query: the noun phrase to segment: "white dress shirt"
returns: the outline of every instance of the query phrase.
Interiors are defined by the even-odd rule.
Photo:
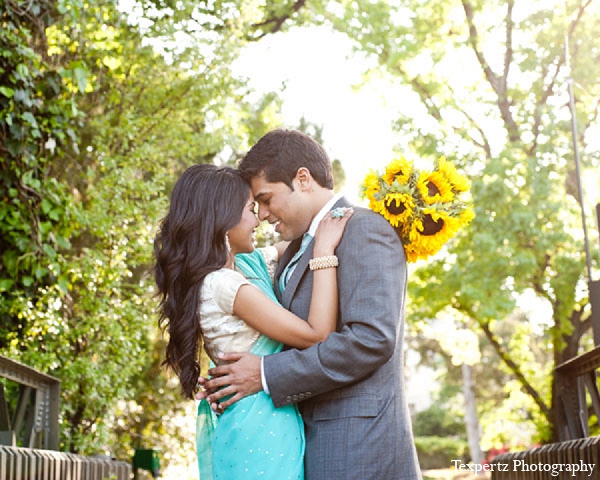
[[[315,235],[320,222],[324,217],[333,207],[341,197],[341,194],[336,194],[324,205],[313,219],[309,228],[307,232],[314,238]],[[261,378],[263,389],[269,395],[269,391],[264,372],[263,361],[261,357]]]

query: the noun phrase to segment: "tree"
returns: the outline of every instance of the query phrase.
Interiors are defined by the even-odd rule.
[[[409,88],[421,105],[423,116],[406,115],[398,119],[397,130],[409,139],[407,155],[426,157],[444,154],[471,175],[477,217],[468,232],[450,247],[447,255],[418,269],[411,287],[413,318],[429,319],[448,306],[469,318],[469,326],[482,332],[542,417],[539,433],[547,439],[557,439],[556,430],[547,436],[543,427],[556,428],[556,418],[552,368],[586,348],[584,333],[589,331],[589,307],[584,285],[583,249],[577,202],[565,195],[565,185],[574,167],[567,105],[566,79],[571,74],[579,83],[577,113],[585,168],[598,169],[599,151],[590,141],[597,126],[599,85],[594,38],[600,27],[600,12],[588,1],[569,1],[564,12],[547,2],[536,3],[511,1],[481,2],[462,0],[460,8],[447,1],[405,2],[396,8],[380,2],[368,6],[356,1],[344,11],[345,16],[332,21],[379,60],[380,69],[401,85]],[[543,325],[553,363],[547,367],[545,380],[529,375],[528,366],[497,333],[504,319],[514,310],[517,297],[532,291],[539,299],[551,306],[552,316]],[[569,40],[572,72],[565,70],[565,34]]]
[[[597,51],[592,40],[600,27],[598,7],[586,0],[563,2],[529,2],[508,0],[494,3],[463,0],[459,6],[443,0],[419,2],[349,2],[339,15],[327,14],[329,21],[356,41],[357,48],[378,58],[379,70],[411,98],[411,112],[402,112],[396,126],[405,143],[401,153],[419,158],[429,158],[443,154],[471,175],[477,216],[470,229],[450,246],[446,255],[419,268],[410,287],[411,318],[426,320],[449,306],[467,316],[470,327],[481,331],[532,402],[533,416],[541,415],[540,434],[547,439],[557,439],[553,367],[576,355],[590,327],[590,313],[586,290],[579,206],[565,188],[574,168],[566,83],[569,74],[577,81],[577,116],[585,170],[598,171],[599,149],[591,140],[598,127],[598,76]],[[537,298],[551,306],[552,316],[544,325],[546,344],[553,361],[545,366],[546,380],[535,378],[496,332],[515,308],[517,297],[533,291]],[[572,72],[565,68],[565,35],[569,39]]]
[[[0,209],[0,249],[3,253],[0,268],[0,292],[3,298],[0,308],[2,323],[0,330],[0,348],[7,348],[13,334],[19,335],[26,327],[27,322],[12,311],[12,304],[20,300],[27,301],[34,297],[37,290],[52,284],[64,289],[60,274],[58,250],[70,247],[68,239],[72,230],[69,224],[71,205],[68,191],[51,174],[53,156],[61,154],[75,135],[78,109],[60,76],[70,73],[53,67],[45,50],[45,28],[57,21],[52,2],[39,2],[37,15],[32,15],[31,8],[18,2],[6,1],[0,8],[2,31],[0,35],[0,195],[2,202]]]
[[[276,119],[278,98],[270,94],[256,104],[247,103],[244,82],[233,77],[228,66],[259,25],[247,25],[242,17],[248,12],[246,2],[224,2],[211,14],[195,2],[180,3],[176,12],[162,2],[139,2],[137,14],[129,17],[109,0],[79,8],[79,2],[63,2],[58,12],[50,1],[40,10],[36,5],[7,2],[2,8],[2,81],[0,95],[2,114],[2,197],[12,199],[1,207],[3,260],[0,279],[3,318],[0,345],[2,352],[61,379],[61,445],[64,450],[86,454],[108,451],[129,457],[137,445],[160,443],[164,415],[175,415],[181,402],[174,384],[159,368],[158,353],[161,343],[155,320],[152,269],[153,234],[166,210],[168,195],[177,176],[190,164],[233,160]],[[127,435],[117,436],[124,424],[138,426]],[[253,13],[265,21],[271,13],[266,7]],[[261,27],[263,34],[282,27]],[[277,15],[289,15],[288,9],[277,9]]]

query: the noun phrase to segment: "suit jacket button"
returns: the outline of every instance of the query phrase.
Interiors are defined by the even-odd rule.
[[[292,400],[293,399],[289,396],[286,396],[285,399],[287,403],[290,403]]]

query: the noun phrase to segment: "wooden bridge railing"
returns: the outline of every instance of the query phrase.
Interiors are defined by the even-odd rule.
[[[556,377],[558,408],[558,428],[560,441],[564,441],[589,437],[589,419],[586,390],[591,399],[591,406],[597,419],[600,419],[600,394],[598,388],[597,376],[596,372],[600,365],[600,345],[595,348],[556,367],[555,371]]]
[[[17,399],[13,403],[9,402],[4,382],[0,380],[0,480],[130,480],[133,468],[130,463],[102,456],[87,457],[58,451],[59,447],[59,430],[60,384],[59,380],[4,356],[0,355],[0,378],[4,378],[18,385]]]
[[[556,381],[557,417],[557,425],[560,442],[524,451],[503,454],[494,458],[491,464],[502,467],[492,469],[492,480],[540,480],[550,478],[600,478],[600,437],[590,437],[588,395],[591,400],[591,409],[600,425],[600,392],[598,386],[598,369],[600,369],[600,281],[592,281],[588,258],[588,274],[589,302],[591,309],[591,321],[595,347],[588,352],[568,360],[555,368]],[[548,473],[545,469],[560,465],[568,465],[574,470],[578,464],[583,470],[583,464],[596,467],[593,472],[571,471]],[[597,220],[600,226],[600,203],[596,207]]]
[[[565,480],[571,480],[596,479],[600,478],[600,437],[591,437],[545,445],[524,451],[501,454],[495,457],[490,463],[491,479],[496,480],[546,480],[550,479]]]

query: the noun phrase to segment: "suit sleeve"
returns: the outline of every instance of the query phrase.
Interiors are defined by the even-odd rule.
[[[383,217],[361,208],[348,223],[342,240],[336,251],[340,262],[338,269],[339,308],[337,331],[331,334],[327,340],[302,351],[293,349],[264,357],[264,373],[275,407],[292,402],[294,396],[305,399],[333,390],[357,381],[367,376],[391,358],[398,343],[400,320],[404,307],[407,278],[407,267],[403,247],[395,232]]]

